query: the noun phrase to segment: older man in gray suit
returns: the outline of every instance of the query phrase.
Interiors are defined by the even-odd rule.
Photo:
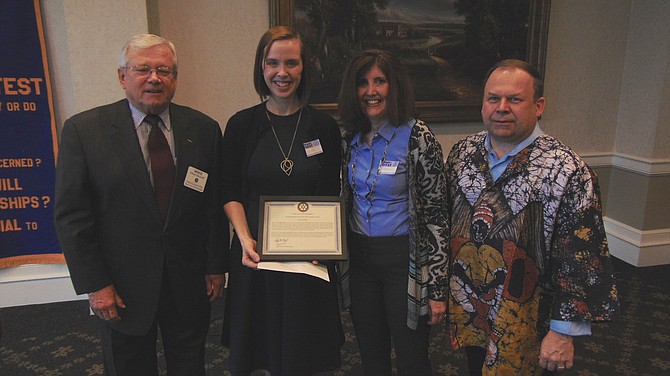
[[[143,34],[132,38],[123,49],[118,70],[119,81],[126,94],[126,99],[80,113],[67,120],[62,129],[56,181],[55,221],[60,244],[65,255],[76,292],[88,294],[91,309],[101,319],[103,356],[107,373],[113,375],[157,375],[156,343],[158,327],[162,335],[169,375],[204,375],[204,346],[209,323],[210,302],[221,295],[223,289],[228,230],[220,199],[220,181],[221,131],[216,121],[196,110],[171,103],[177,84],[177,58],[173,43],[157,35]]]

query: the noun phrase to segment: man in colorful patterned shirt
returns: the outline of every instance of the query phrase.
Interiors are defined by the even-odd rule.
[[[530,375],[572,368],[574,355],[573,337],[591,334],[591,322],[613,320],[618,313],[619,306],[603,222],[599,188],[595,175],[576,153],[556,139],[543,133],[538,122],[544,109],[543,83],[539,72],[527,63],[517,60],[505,60],[496,64],[487,74],[481,113],[486,130],[463,139],[454,146],[448,158],[446,169],[449,186],[451,226],[451,263],[449,316],[453,349],[465,347],[471,375]]]

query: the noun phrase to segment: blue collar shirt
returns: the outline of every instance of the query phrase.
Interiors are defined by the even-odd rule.
[[[399,236],[409,234],[409,211],[407,172],[407,149],[414,119],[406,123],[396,127],[388,122],[384,124],[374,136],[370,145],[362,141],[360,133],[356,134],[351,142],[351,153],[349,164],[347,181],[352,189],[353,201],[353,208],[350,218],[350,226],[354,232],[367,236]]]
[[[489,165],[489,169],[494,181],[497,181],[507,167],[513,160],[516,155],[522,150],[529,146],[533,142],[543,133],[538,124],[535,127],[531,134],[514,148],[500,158],[496,154],[491,145],[490,134],[486,134],[484,146],[487,152],[488,161]]]

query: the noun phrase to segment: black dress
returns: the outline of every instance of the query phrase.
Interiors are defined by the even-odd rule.
[[[267,369],[274,376],[312,375],[317,372],[335,369],[340,366],[340,348],[344,340],[337,300],[336,277],[331,264],[329,268],[331,282],[304,275],[251,269],[242,265],[240,240],[235,236],[232,242],[222,341],[230,350],[228,368],[235,375],[247,375],[255,369]],[[340,140],[338,127],[331,117],[309,107],[304,107],[290,158],[294,163],[292,174],[288,177],[279,165],[283,158],[265,112],[266,107],[262,104],[240,112],[233,116],[228,123],[224,138],[225,202],[236,201],[243,203],[248,224],[253,237],[257,239],[258,217],[258,201],[260,195],[339,195]],[[299,113],[284,117],[271,115],[272,123],[285,153],[289,150]],[[315,140],[321,141],[323,153],[317,156],[307,157],[302,143]]]

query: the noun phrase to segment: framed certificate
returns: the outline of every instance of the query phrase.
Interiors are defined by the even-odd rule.
[[[344,204],[340,197],[332,196],[260,196],[259,227],[257,249],[262,261],[331,260],[342,260],[347,258]]]

